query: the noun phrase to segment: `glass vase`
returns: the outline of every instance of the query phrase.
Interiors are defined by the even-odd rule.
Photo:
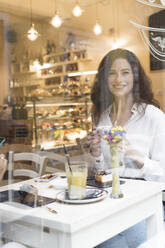
[[[119,172],[118,167],[119,169],[118,151],[118,144],[111,144],[110,147],[111,158],[112,174],[112,190],[111,197],[116,199],[121,198],[123,197],[123,193],[121,192],[120,183]]]

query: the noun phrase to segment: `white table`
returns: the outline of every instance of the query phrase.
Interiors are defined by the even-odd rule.
[[[162,190],[165,189],[165,185],[160,183],[148,182],[136,180],[126,180],[126,183],[122,185],[122,191],[124,194],[124,198],[116,199],[106,198],[105,200],[89,204],[76,205],[59,203],[60,202],[51,203],[49,206],[55,209],[58,213],[56,214],[49,212],[46,207],[31,209],[26,210],[10,206],[0,203],[0,214],[1,222],[3,223],[5,236],[11,239],[31,246],[37,248],[91,248],[139,222],[146,219],[147,225],[147,239],[153,238],[153,236],[162,232],[163,228],[162,203]],[[49,189],[47,183],[38,183],[39,193],[45,196],[56,196],[57,191],[53,189]],[[163,247],[159,238],[154,238],[155,243],[153,247]],[[20,184],[14,184],[7,187],[17,190]],[[1,191],[7,188],[6,186],[0,188]],[[28,183],[34,184],[34,181],[29,180]]]

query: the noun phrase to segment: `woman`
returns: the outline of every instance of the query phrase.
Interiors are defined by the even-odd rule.
[[[158,102],[154,99],[150,84],[150,80],[146,75],[137,57],[130,51],[122,49],[117,49],[111,51],[104,57],[99,66],[98,71],[91,94],[91,97],[93,104],[92,114],[93,118],[93,131],[89,134],[88,139],[90,146],[90,152],[94,161],[94,170],[101,169],[107,170],[111,168],[110,161],[110,154],[108,142],[100,137],[100,133],[101,127],[106,127],[110,128],[115,125],[120,125],[125,127],[126,131],[126,138],[124,144],[124,157],[122,157],[121,162],[125,165],[120,167],[120,175],[124,177],[141,178],[147,180],[161,181],[165,183],[165,155],[164,151],[165,143],[165,115],[159,108]],[[143,222],[98,246],[99,247],[114,247],[118,248],[123,247],[135,248],[136,247],[145,240],[145,233],[144,222]],[[123,153],[123,145],[119,148]]]
[[[117,120],[117,125],[125,126],[126,132],[126,139],[124,147],[124,163],[125,167],[121,171],[122,176],[141,178],[148,180],[152,180],[165,182],[165,155],[164,151],[165,143],[165,115],[159,108],[159,104],[154,98],[151,90],[150,81],[146,75],[137,57],[130,51],[122,49],[117,49],[111,51],[104,57],[99,66],[98,72],[92,91],[91,97],[93,104],[93,109],[92,113],[93,117],[93,131],[89,134],[88,138],[90,145],[91,154],[96,160],[95,168],[103,166],[105,170],[110,168],[110,157],[109,148],[106,142],[99,136],[99,132],[97,127],[106,126],[110,128],[114,125]]]

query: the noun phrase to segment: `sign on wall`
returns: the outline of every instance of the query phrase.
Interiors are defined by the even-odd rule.
[[[165,69],[165,10],[163,10],[151,15],[149,18],[149,27],[156,28],[160,29],[156,31],[153,31],[155,30],[149,31],[150,49],[150,69],[153,70],[160,70]],[[164,32],[163,30],[164,28]]]

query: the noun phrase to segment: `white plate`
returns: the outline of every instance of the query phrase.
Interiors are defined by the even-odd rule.
[[[96,202],[102,200],[106,197],[107,197],[108,193],[106,190],[99,189],[93,188],[88,188],[90,189],[86,189],[86,196],[87,194],[86,198],[79,200],[68,199],[67,195],[67,191],[62,191],[57,194],[56,199],[60,201],[65,203],[80,204]]]
[[[49,182],[57,177],[57,175],[55,174],[46,174],[40,177],[35,179],[36,182]]]

